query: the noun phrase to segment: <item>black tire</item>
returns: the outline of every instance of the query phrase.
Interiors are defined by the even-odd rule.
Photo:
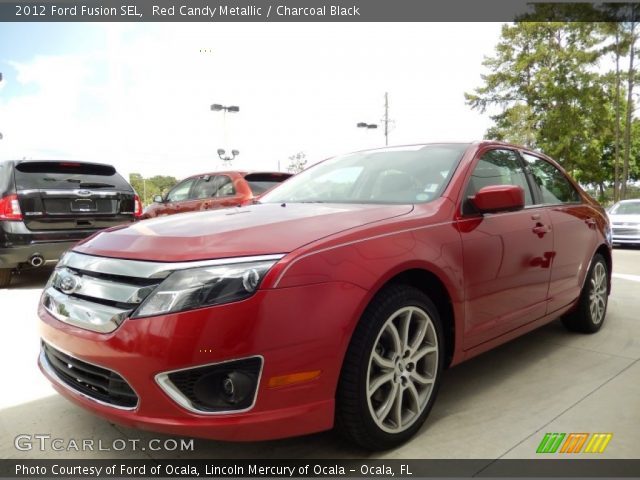
[[[353,335],[344,360],[336,396],[336,428],[348,440],[368,450],[386,450],[400,445],[412,437],[422,426],[435,400],[441,379],[444,359],[444,345],[441,321],[436,307],[426,294],[414,287],[402,284],[393,284],[380,291],[365,310]],[[398,338],[390,334],[388,322],[408,322],[406,338],[411,340],[403,343],[401,330],[404,323],[396,331]],[[393,375],[393,379],[388,380],[372,390],[371,400],[367,394],[367,389],[375,371],[379,377]],[[393,402],[389,408],[389,417],[375,419],[371,409],[376,410],[377,395],[387,399],[377,404],[379,411],[384,411],[394,397]],[[415,408],[409,409],[405,429],[401,430],[404,417],[395,410],[398,403],[402,407],[410,401]],[[396,354],[397,348],[385,350],[382,344],[387,339],[399,338],[401,342],[396,344],[403,353],[401,358]],[[396,366],[393,367],[378,367],[374,358],[374,348],[381,359]],[[431,381],[430,386],[413,380],[412,374]],[[420,338],[421,328],[426,332]],[[419,354],[431,349],[431,353]],[[401,418],[398,423],[392,417]],[[428,370],[431,375],[422,375]],[[387,431],[394,428],[399,431]]]
[[[594,333],[600,330],[605,321],[608,302],[609,280],[609,275],[607,263],[602,255],[596,254],[593,259],[577,304],[574,310],[562,318],[562,322],[568,330],[583,333]],[[601,298],[598,309],[592,309],[592,296],[596,296]],[[598,282],[598,278],[603,278],[603,285]]]
[[[0,288],[5,288],[9,286],[10,285],[12,272],[11,269],[2,268],[4,269],[0,269]]]

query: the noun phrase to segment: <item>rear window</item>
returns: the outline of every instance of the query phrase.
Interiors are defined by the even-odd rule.
[[[114,167],[106,165],[76,162],[24,162],[16,165],[15,177],[16,189],[20,190],[29,189],[72,189],[83,188],[90,189],[113,188],[123,190],[132,190],[125,179],[117,173]]]
[[[257,196],[269,190],[292,176],[291,174],[285,173],[251,173],[244,177],[248,184],[253,194]]]

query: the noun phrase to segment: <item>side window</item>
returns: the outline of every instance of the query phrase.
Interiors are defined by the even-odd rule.
[[[510,150],[491,150],[483,155],[475,166],[470,178],[465,193],[465,199],[474,195],[483,187],[495,185],[515,185],[523,188],[525,195],[525,205],[533,205],[531,191],[524,172],[522,168],[518,154]],[[467,202],[464,203],[464,213],[471,213],[474,211],[472,206]]]
[[[576,203],[581,201],[580,196],[573,186],[562,172],[553,165],[545,160],[530,154],[523,154],[527,167],[537,186],[540,192],[542,203],[547,204]]]
[[[226,175],[219,175],[216,178],[217,192],[216,196],[220,197],[231,196],[235,196],[236,192],[232,179]]]
[[[207,198],[214,197],[216,193],[217,187],[215,179],[217,177],[211,176],[202,176],[196,183],[190,196],[190,198],[197,199],[203,199]]]
[[[179,184],[171,190],[167,196],[167,201],[172,202],[176,202],[186,200],[189,198],[189,193],[194,183],[195,179],[189,179]]]

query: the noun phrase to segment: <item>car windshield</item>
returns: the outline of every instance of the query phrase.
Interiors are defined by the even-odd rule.
[[[628,203],[620,203],[614,206],[611,210],[611,214],[622,215],[640,215],[640,202],[630,202]]]
[[[437,198],[443,191],[468,144],[434,144],[405,147],[389,148],[360,152],[333,158],[311,167],[282,184],[261,198],[261,203],[371,203],[394,204],[424,203]]]

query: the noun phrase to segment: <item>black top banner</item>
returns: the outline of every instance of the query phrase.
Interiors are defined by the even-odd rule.
[[[598,3],[576,2],[555,3],[519,0],[282,0],[152,0],[148,1],[122,0],[83,1],[65,0],[20,1],[0,0],[0,22],[7,22],[424,22],[461,21],[484,22],[494,21],[507,22],[518,20],[545,21],[627,21],[640,19],[640,2],[614,3]]]

